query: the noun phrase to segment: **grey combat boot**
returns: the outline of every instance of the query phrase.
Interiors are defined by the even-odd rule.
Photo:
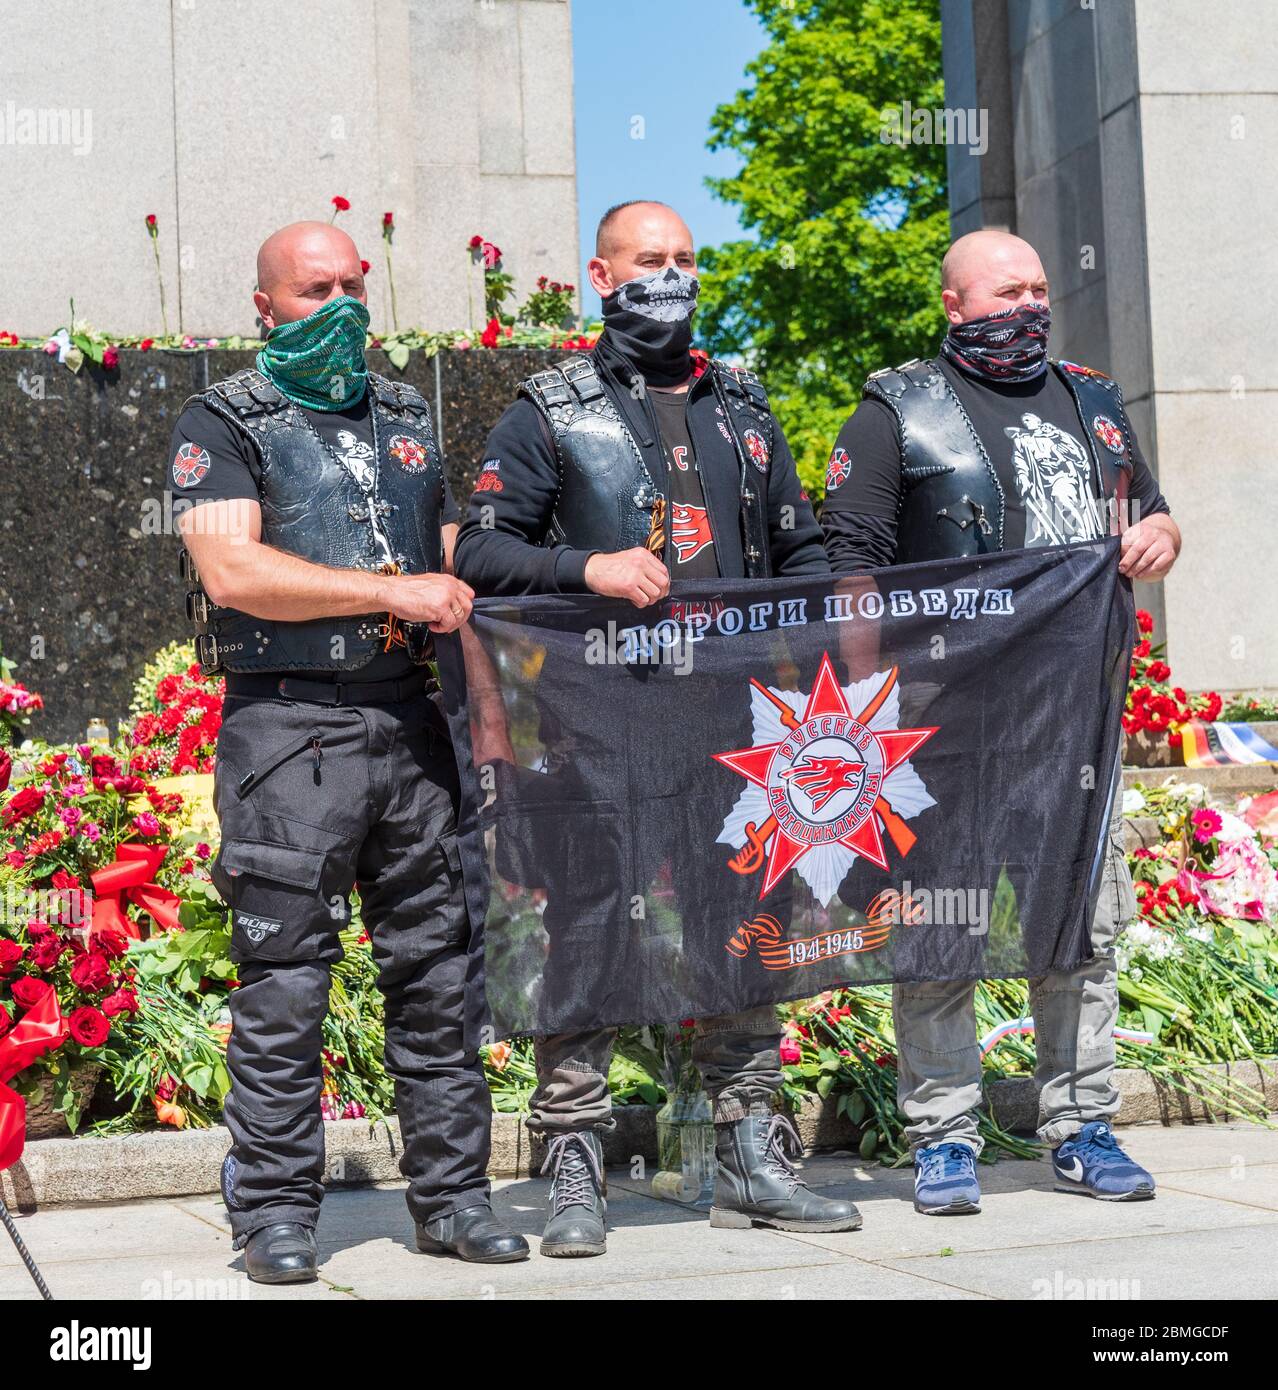
[[[540,1254],[553,1257],[584,1257],[606,1253],[606,1188],[601,1141],[597,1130],[558,1133],[551,1138],[542,1173],[551,1175],[550,1214],[540,1245]]]
[[[716,1124],[717,1173],[710,1216],[711,1227],[744,1229],[756,1224],[789,1231],[833,1232],[859,1230],[862,1218],[852,1203],[823,1197],[809,1190],[795,1171],[789,1155],[800,1151],[800,1139],[788,1115],[750,1115],[736,1122]]]

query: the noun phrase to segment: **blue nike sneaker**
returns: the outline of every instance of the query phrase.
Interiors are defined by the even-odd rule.
[[[919,1213],[937,1215],[978,1213],[980,1209],[980,1190],[975,1169],[975,1153],[965,1144],[943,1143],[917,1150],[914,1158],[916,1171],[914,1206]]]
[[[1155,1195],[1155,1183],[1151,1175],[1125,1154],[1116,1141],[1109,1125],[1102,1120],[1087,1123],[1078,1134],[1055,1149],[1052,1156],[1056,1190],[1083,1193],[1105,1201],[1131,1201],[1152,1199]]]

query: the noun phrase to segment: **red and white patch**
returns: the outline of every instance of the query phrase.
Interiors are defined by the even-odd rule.
[[[426,447],[418,440],[408,436],[396,435],[391,438],[388,447],[389,454],[397,460],[405,470],[411,473],[420,473],[425,471],[429,465],[429,457]]]
[[[749,428],[743,432],[743,439],[752,460],[760,472],[766,473],[769,465],[770,457],[768,447],[761,434],[756,430]]]
[[[841,447],[835,447],[827,463],[826,484],[827,492],[835,490],[850,476],[851,462],[847,451]]]
[[[1125,451],[1125,441],[1122,432],[1115,422],[1105,415],[1099,415],[1093,418],[1092,426],[1095,436],[1108,449],[1115,454],[1122,455]]]
[[[198,484],[207,474],[211,465],[211,457],[203,447],[193,442],[186,442],[178,450],[172,465],[172,475],[176,486],[187,488]]]
[[[686,563],[714,543],[706,508],[674,502],[671,517],[671,539],[676,548],[678,563]]]

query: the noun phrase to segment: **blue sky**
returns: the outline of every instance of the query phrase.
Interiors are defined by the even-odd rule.
[[[744,67],[765,46],[765,32],[742,0],[642,0],[641,7],[623,0],[572,0],[576,147],[580,225],[582,308],[587,321],[599,314],[599,299],[586,282],[584,263],[592,252],[596,220],[608,205],[636,197],[651,197],[676,205],[690,226],[698,245],[714,244],[740,234],[735,207],[716,200],[704,186],[705,176],[731,174],[740,162],[732,152],[711,153],[706,147],[711,112],[745,85]],[[636,116],[642,119],[642,139],[632,137]]]

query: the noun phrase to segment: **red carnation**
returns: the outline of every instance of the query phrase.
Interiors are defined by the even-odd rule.
[[[0,747],[0,793],[8,789],[12,772],[12,759],[8,752]]]
[[[139,345],[139,349],[142,351],[149,351],[154,345],[154,339],[149,337],[142,340]]]
[[[108,1038],[110,1030],[110,1023],[106,1015],[93,1006],[85,1005],[73,1011],[67,1020],[71,1037],[81,1045],[89,1048],[101,1046]]]
[[[1153,631],[1154,623],[1151,614],[1145,610],[1138,610],[1135,616],[1138,630],[1145,633],[1149,633]]]
[[[371,268],[371,264],[367,260],[361,259],[361,270],[363,274],[367,275]]]
[[[104,997],[101,1002],[101,1011],[109,1017],[113,1017],[123,1012],[132,1013],[138,1013],[140,1006],[136,993],[130,987],[123,987]]]
[[[340,195],[335,195],[331,200],[333,207],[339,211],[345,211],[349,210],[351,205],[348,199]]]
[[[500,321],[494,316],[488,323],[481,335],[481,344],[486,348],[495,348],[500,332]]]
[[[11,990],[13,1000],[23,1008],[29,1008],[39,1003],[53,988],[50,983],[31,976],[24,976],[13,983]]]
[[[471,249],[476,249],[482,245],[483,239],[481,235],[477,234],[470,239],[468,244]]]
[[[80,957],[71,968],[71,980],[78,988],[91,992],[95,992],[106,988],[111,979],[109,966],[106,956],[100,952],[94,951]]]
[[[13,795],[0,813],[0,819],[6,827],[11,826],[36,812],[43,806],[45,799],[45,792],[33,787],[27,787],[20,790]]]

